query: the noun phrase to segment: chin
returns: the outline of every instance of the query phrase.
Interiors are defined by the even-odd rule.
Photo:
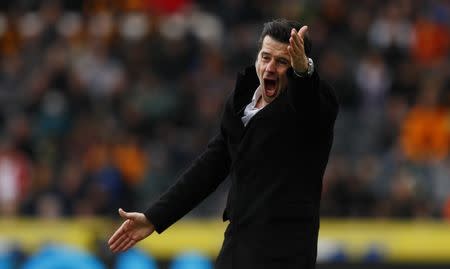
[[[280,89],[276,90],[274,94],[271,96],[266,95],[264,92],[263,97],[264,98],[266,102],[272,101],[279,96],[280,90],[278,90]]]

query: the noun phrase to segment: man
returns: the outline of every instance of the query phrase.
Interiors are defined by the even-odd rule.
[[[126,219],[109,241],[111,250],[115,252],[127,250],[137,242],[147,237],[155,230],[160,233],[191,210],[213,191],[228,175],[231,180],[231,186],[223,216],[224,221],[229,220],[222,248],[216,262],[216,268],[295,268],[310,269],[315,267],[319,224],[319,210],[323,176],[333,139],[333,129],[338,107],[332,88],[320,79],[309,56],[311,45],[305,35],[307,27],[291,21],[277,20],[265,24],[259,42],[259,50],[255,66],[248,68],[238,76],[234,92],[226,102],[219,131],[207,148],[180,177],[176,183],[153,205],[144,213],[127,213],[119,208],[119,214]]]

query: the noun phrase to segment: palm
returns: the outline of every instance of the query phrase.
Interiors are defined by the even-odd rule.
[[[304,38],[308,28],[307,26],[303,26],[298,32],[294,29],[291,30],[291,36],[289,40],[288,52],[289,52],[291,60],[291,64],[293,68],[296,72],[303,73],[308,67],[308,62],[304,47]]]
[[[126,219],[122,224],[115,232],[111,237],[108,242],[110,249],[115,252],[125,251],[134,246],[136,243],[152,234],[154,230],[153,226],[146,218],[144,214],[140,213],[128,213],[120,209],[119,213],[122,217]]]
[[[126,220],[124,223],[124,233],[126,233],[129,237],[133,238],[138,241],[142,240],[148,236],[153,232],[149,229],[148,224],[145,224],[137,222],[133,220]]]

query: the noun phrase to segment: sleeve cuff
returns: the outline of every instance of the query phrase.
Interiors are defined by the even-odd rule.
[[[308,72],[307,71],[302,73],[300,73],[296,72],[293,68],[293,73],[298,77],[303,78],[308,76]]]
[[[314,70],[314,63],[312,59],[310,58],[308,58],[308,67],[306,71],[301,73],[296,72],[293,68],[293,73],[298,77],[302,78],[309,77],[313,74]]]

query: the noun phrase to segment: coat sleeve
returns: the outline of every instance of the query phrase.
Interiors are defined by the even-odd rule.
[[[336,95],[333,88],[327,83],[321,80],[316,70],[310,77],[300,77],[295,74],[292,69],[289,69],[287,74],[288,78],[288,91],[289,101],[294,110],[299,113],[304,117],[309,117],[313,120],[322,119],[322,123],[332,126],[333,125],[337,115],[339,107]]]
[[[160,199],[147,209],[144,213],[153,225],[158,233],[162,232],[194,208],[205,198],[214,191],[217,187],[228,175],[231,161],[222,129],[209,143],[206,150],[183,172],[174,185],[169,188],[160,198]]]

